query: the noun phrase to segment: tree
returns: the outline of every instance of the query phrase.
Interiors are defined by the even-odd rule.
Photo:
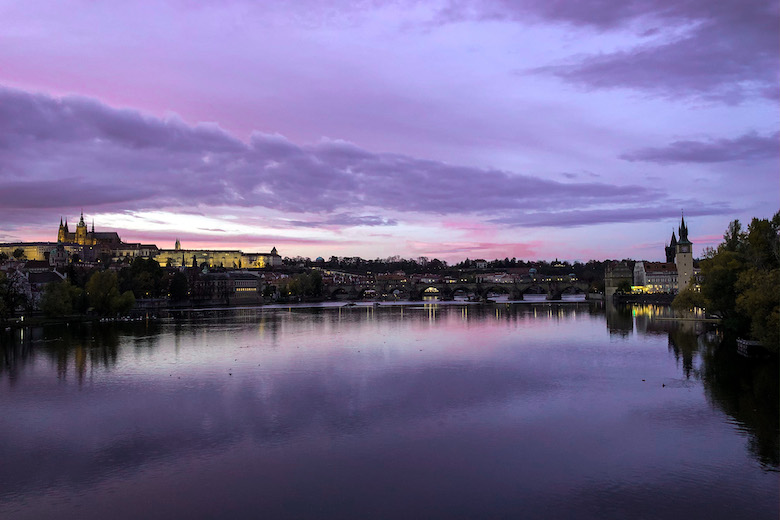
[[[287,285],[287,291],[290,295],[300,297],[309,297],[316,298],[321,297],[323,290],[323,283],[321,275],[318,271],[312,271],[309,273],[304,273],[294,276]]]
[[[780,268],[765,270],[752,268],[740,274],[737,283],[736,309],[744,316],[749,316],[750,336],[759,341],[766,347],[776,352],[780,349],[780,302],[777,291],[780,286]]]
[[[780,282],[780,211],[771,220],[753,218],[746,232],[742,232],[740,223],[736,220],[732,222],[724,235],[724,242],[714,251],[708,251],[702,263],[702,294],[707,302],[707,310],[722,314],[725,328],[740,336],[748,336],[761,341],[764,346],[775,351],[780,350],[780,303],[777,297],[777,288]]]
[[[27,306],[29,303],[26,293],[21,285],[18,276],[9,276],[4,272],[0,271],[0,322],[3,322],[13,315],[19,308]]]
[[[120,295],[119,290],[117,277],[115,272],[111,271],[95,272],[86,284],[86,291],[89,303],[95,312],[101,315],[108,315],[127,312],[135,305],[135,299],[131,291],[126,291]]]
[[[709,259],[702,260],[701,271],[703,279],[701,291],[703,296],[709,303],[707,310],[723,315],[724,321],[734,325],[739,321],[736,311],[736,299],[737,295],[736,284],[739,273],[744,270],[745,264],[743,256],[739,253],[724,248]]]
[[[171,300],[177,302],[183,301],[188,299],[188,292],[189,290],[187,276],[181,272],[176,272],[172,277],[169,290]]]
[[[124,291],[131,290],[136,298],[151,298],[158,297],[165,292],[167,292],[168,284],[164,279],[165,274],[157,261],[151,259],[139,258],[133,260],[129,268],[123,268],[120,272],[119,278],[120,290]]]
[[[84,310],[83,300],[84,294],[83,290],[72,285],[67,280],[60,282],[54,282],[47,285],[45,289],[41,302],[41,309],[47,317],[62,317],[71,315]]]
[[[25,255],[24,252],[25,251],[21,248],[16,248],[13,252],[13,257],[18,261],[22,260]]]
[[[708,307],[709,303],[701,292],[694,290],[692,286],[693,280],[690,285],[683,290],[679,292],[672,302],[672,307],[677,310],[684,311],[690,311],[696,308],[704,309]]]

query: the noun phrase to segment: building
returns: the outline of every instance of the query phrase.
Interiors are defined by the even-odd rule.
[[[692,244],[688,237],[688,230],[683,216],[679,230],[679,238],[676,245],[675,263],[677,270],[677,276],[678,290],[683,290],[688,287],[695,276],[692,252]]]
[[[609,300],[611,299],[621,285],[626,285],[631,286],[632,276],[632,270],[625,261],[617,262],[616,260],[607,266],[605,274],[605,297]]]
[[[230,269],[265,268],[282,265],[282,259],[274,246],[269,253],[245,253],[239,250],[216,250],[194,249],[183,249],[179,240],[177,239],[173,249],[160,249],[154,251],[152,257],[162,266],[180,267],[185,266],[200,266],[205,264],[211,267],[222,267]]]
[[[688,229],[683,216],[676,237],[673,230],[669,245],[665,247],[666,262],[652,262],[640,261],[635,264],[633,272],[633,284],[632,288],[634,292],[657,293],[665,293],[674,294],[688,287],[693,282],[695,290],[698,278],[699,270],[694,262],[692,252],[692,243],[688,237]]]
[[[63,224],[63,219],[61,218],[58,234],[57,243],[69,243],[84,246],[104,245],[110,247],[117,245],[121,243],[119,236],[116,232],[95,232],[93,220],[92,225],[92,230],[88,232],[87,225],[84,220],[84,216],[82,212],[78,223],[74,232],[70,232],[66,218]]]
[[[210,267],[224,267],[230,269],[275,267],[282,265],[282,259],[275,247],[268,253],[247,253],[237,250],[184,250],[178,238],[173,249],[160,249],[154,244],[131,243],[123,242],[117,232],[95,232],[94,223],[89,231],[82,212],[75,231],[70,231],[67,219],[61,219],[57,235],[57,242],[28,242],[0,243],[0,252],[11,258],[21,249],[22,260],[47,261],[52,265],[61,266],[66,265],[76,258],[80,261],[97,264],[109,258],[114,261],[131,260],[137,258],[152,258],[162,265],[176,267],[206,264]]]

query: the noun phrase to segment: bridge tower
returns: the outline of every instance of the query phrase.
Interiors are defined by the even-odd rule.
[[[692,243],[688,238],[688,231],[683,215],[678,232],[679,238],[676,247],[675,263],[677,268],[677,278],[678,292],[687,288],[693,276],[693,266]]]

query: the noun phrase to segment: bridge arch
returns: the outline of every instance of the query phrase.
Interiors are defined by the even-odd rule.
[[[540,283],[533,283],[523,288],[519,288],[520,294],[546,294],[549,292],[548,287]]]
[[[330,291],[329,296],[330,300],[348,299],[350,296],[350,291],[345,287],[341,286],[337,286]]]

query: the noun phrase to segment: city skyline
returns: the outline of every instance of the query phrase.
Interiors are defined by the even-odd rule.
[[[551,3],[529,2],[365,2],[347,8],[323,2],[261,7],[241,0],[230,4],[39,2],[21,5],[0,1],[0,49],[0,203],[4,210],[0,242],[54,240],[52,222],[84,212],[102,231],[117,231],[123,240],[172,246],[177,237],[191,248],[266,250],[276,246],[283,256],[435,257],[449,261],[499,258],[580,260],[614,258],[660,259],[684,208],[697,257],[704,247],[717,245],[731,219],[770,218],[778,209],[777,39],[780,28],[777,2],[616,2],[611,10],[603,2]]]

